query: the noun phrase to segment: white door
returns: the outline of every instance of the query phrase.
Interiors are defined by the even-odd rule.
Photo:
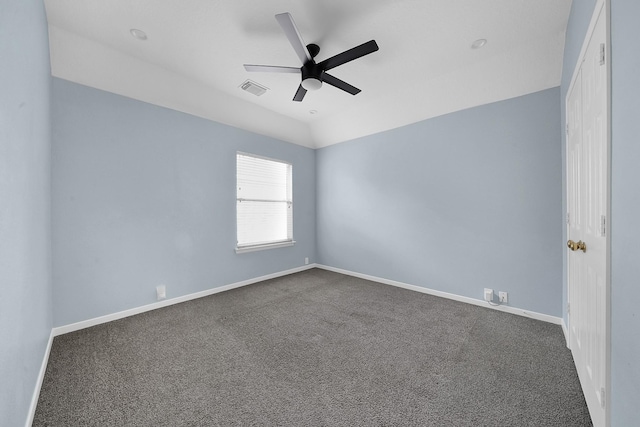
[[[567,167],[568,261],[569,333],[570,345],[582,387],[593,422],[596,427],[606,425],[606,405],[608,322],[607,246],[608,180],[608,67],[603,57],[606,44],[606,23],[603,8],[592,33],[582,63],[567,97]]]

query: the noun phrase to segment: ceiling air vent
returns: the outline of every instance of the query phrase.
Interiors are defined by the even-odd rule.
[[[259,96],[265,93],[265,92],[269,89],[265,87],[250,80],[246,80],[240,87],[242,89],[257,96]]]

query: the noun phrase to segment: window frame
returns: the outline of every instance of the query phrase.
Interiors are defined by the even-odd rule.
[[[236,180],[235,184],[236,200],[236,241],[235,252],[238,254],[277,248],[293,246],[296,242],[293,237],[293,163],[283,160],[241,151],[237,151],[235,156],[236,162]],[[250,244],[238,245],[238,229],[239,221],[238,202],[251,200],[238,197],[238,160],[239,156],[244,156],[267,161],[283,164],[288,166],[288,174],[287,178],[290,193],[287,197],[286,203],[288,203],[290,211],[291,233],[286,240],[277,240],[256,244]],[[287,217],[287,228],[289,228],[289,217]],[[267,201],[270,199],[262,199],[259,201]],[[272,200],[280,202],[283,200]]]

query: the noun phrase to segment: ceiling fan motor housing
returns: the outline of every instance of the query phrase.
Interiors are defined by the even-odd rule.
[[[321,88],[322,84],[322,78],[323,70],[319,67],[317,65],[314,60],[310,60],[301,68],[302,78],[302,86],[307,90],[317,90]]]
[[[315,58],[318,54],[320,50],[320,48],[317,44],[311,43],[306,46],[311,58]]]

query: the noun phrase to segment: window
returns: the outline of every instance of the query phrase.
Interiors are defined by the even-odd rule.
[[[293,245],[292,184],[292,165],[288,163],[239,152],[237,156],[237,253]]]

